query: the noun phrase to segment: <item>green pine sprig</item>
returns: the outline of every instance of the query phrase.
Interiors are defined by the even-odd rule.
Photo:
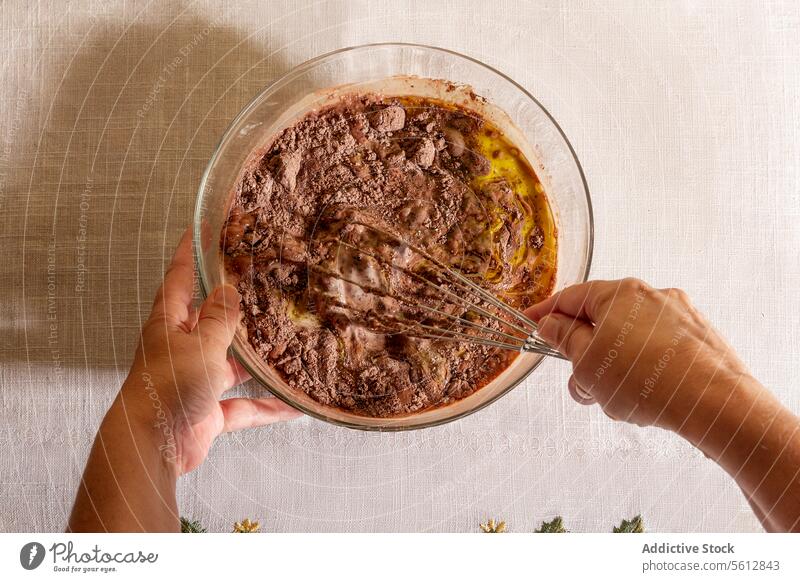
[[[641,515],[637,515],[629,520],[623,519],[621,523],[618,527],[614,527],[612,533],[644,533],[644,529],[643,520]]]
[[[184,517],[180,517],[181,533],[205,533],[208,531],[196,520],[190,520]]]
[[[562,516],[557,516],[550,521],[543,521],[541,525],[538,529],[534,530],[534,533],[568,533],[563,524]]]

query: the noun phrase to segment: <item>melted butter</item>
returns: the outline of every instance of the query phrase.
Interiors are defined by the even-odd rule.
[[[476,190],[492,182],[505,181],[514,192],[515,204],[522,217],[520,242],[506,265],[500,256],[497,244],[493,251],[499,271],[493,275],[496,279],[502,279],[506,270],[514,270],[526,265],[532,270],[539,267],[537,280],[538,292],[534,293],[534,301],[544,298],[551,291],[554,281],[557,246],[557,235],[555,221],[543,187],[532,167],[517,147],[512,143],[492,124],[485,122],[481,130],[473,136],[475,150],[489,160],[491,167],[489,174],[474,178],[471,185]],[[511,219],[508,212],[499,205],[493,204],[492,210],[496,217],[495,222],[509,223]],[[530,245],[530,237],[537,225],[545,240],[541,248],[537,249]],[[494,224],[490,229],[494,236],[501,228]]]
[[[518,226],[520,235],[517,245],[508,261],[503,255],[499,239],[505,226],[511,225],[516,220],[507,210],[487,197],[482,197],[482,202],[488,210],[488,215],[485,230],[491,250],[491,258],[488,268],[482,273],[485,281],[498,286],[511,279],[516,269],[527,268],[533,275],[534,288],[511,288],[501,292],[513,303],[535,303],[550,295],[555,283],[557,248],[557,230],[553,214],[543,186],[531,165],[519,149],[493,124],[484,118],[481,130],[465,137],[467,147],[486,158],[490,164],[490,171],[487,175],[474,177],[469,184],[473,191],[480,192],[493,182],[505,182],[514,191],[514,202],[523,223]],[[402,96],[398,100],[405,106],[417,107],[434,105],[438,107],[474,116],[473,112],[444,101]],[[543,239],[542,248],[536,249],[530,243],[530,238],[536,227],[540,229]]]
[[[318,327],[322,324],[316,314],[309,310],[308,299],[308,295],[304,293],[299,295],[285,296],[287,308],[287,315],[294,324],[304,327]]]

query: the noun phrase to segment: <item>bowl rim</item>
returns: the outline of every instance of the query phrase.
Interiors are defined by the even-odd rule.
[[[572,144],[559,124],[543,104],[526,89],[507,75],[491,66],[473,57],[445,48],[424,44],[397,42],[378,42],[343,47],[306,60],[275,79],[258,92],[228,125],[218,141],[202,175],[198,189],[193,218],[193,253],[202,299],[206,299],[210,292],[205,276],[205,267],[202,250],[202,229],[203,195],[211,170],[215,165],[223,147],[235,131],[235,127],[261,102],[262,97],[320,62],[339,54],[375,48],[413,48],[442,53],[469,61],[506,80],[540,108],[553,125],[565,143],[578,170],[585,194],[588,228],[585,266],[581,278],[581,282],[587,281],[591,267],[594,249],[594,214],[588,183],[582,166]],[[520,385],[545,360],[543,355],[518,379],[489,399],[472,408],[451,416],[415,425],[370,426],[328,416],[312,410],[284,395],[262,380],[259,376],[243,359],[232,342],[229,351],[251,376],[275,397],[305,414],[322,421],[347,428],[373,432],[397,432],[435,427],[455,421],[475,413],[494,403]],[[391,417],[400,421],[405,417]]]

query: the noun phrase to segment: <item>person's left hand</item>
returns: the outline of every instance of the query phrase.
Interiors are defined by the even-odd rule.
[[[259,426],[296,417],[303,414],[276,398],[234,398],[219,400],[224,392],[249,378],[248,374],[227,352],[240,318],[240,297],[234,286],[224,285],[214,290],[198,310],[192,306],[193,270],[191,231],[187,230],[181,240],[156,297],[150,317],[144,325],[133,365],[118,400],[128,416],[149,423],[164,436],[164,456],[173,462],[178,475],[191,471],[203,462],[214,439],[223,432]]]

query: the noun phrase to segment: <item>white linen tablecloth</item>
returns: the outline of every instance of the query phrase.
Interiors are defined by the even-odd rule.
[[[392,40],[443,46],[480,59],[513,77],[542,101],[568,134],[586,171],[595,209],[596,245],[592,277],[639,276],[658,286],[682,286],[736,347],[758,377],[795,411],[800,411],[798,288],[800,284],[800,10],[794,2],[485,1],[192,1],[58,2],[4,1],[0,14],[0,143],[2,403],[0,410],[0,531],[63,529],[94,432],[127,371],[142,323],[176,241],[190,218],[200,175],[225,125],[265,84],[306,59],[347,45]],[[474,531],[488,516],[507,520],[510,531],[529,531],[558,513],[572,531],[607,531],[622,518],[642,513],[649,531],[759,531],[759,526],[737,488],[721,470],[670,433],[612,423],[598,409],[576,406],[566,393],[567,364],[549,360],[525,384],[483,412],[439,428],[400,434],[369,434],[338,428],[310,419],[223,437],[214,445],[207,463],[179,483],[180,512],[222,532],[244,517],[259,519],[266,531]]]

